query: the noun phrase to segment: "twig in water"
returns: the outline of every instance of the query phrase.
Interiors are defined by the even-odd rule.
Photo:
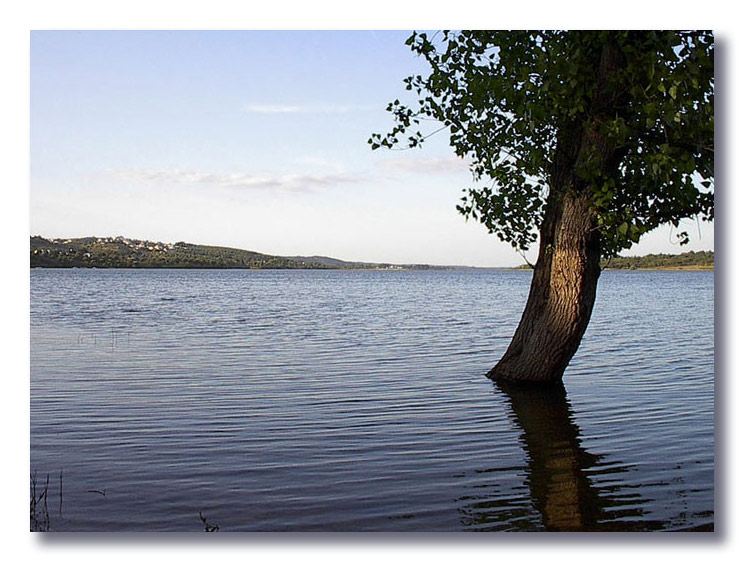
[[[219,526],[217,525],[213,525],[207,522],[206,518],[203,515],[201,511],[199,513],[200,520],[204,523],[205,527],[205,532],[215,532],[219,531]]]
[[[37,495],[37,475],[35,472],[31,477],[30,519],[30,531],[48,531],[50,527],[47,498],[48,494],[49,477],[48,473],[47,475],[45,486],[41,493]],[[43,508],[41,507],[43,499]]]

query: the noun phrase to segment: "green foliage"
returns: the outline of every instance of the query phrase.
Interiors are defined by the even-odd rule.
[[[602,232],[603,254],[612,255],[638,241],[641,235],[667,222],[677,226],[682,218],[697,216],[712,221],[714,204],[713,183],[713,34],[705,31],[445,31],[430,38],[424,33],[412,33],[406,44],[429,63],[431,74],[406,77],[405,88],[417,97],[410,107],[396,100],[387,107],[396,124],[388,135],[374,134],[368,141],[372,148],[419,147],[429,135],[422,130],[431,119],[446,127],[455,154],[470,161],[473,178],[479,187],[467,188],[457,208],[465,217],[481,221],[489,231],[523,251],[536,241],[550,191],[558,189],[556,178],[561,171],[562,138],[568,130],[582,129],[585,139],[594,135],[603,141],[583,148],[582,158],[568,164],[582,185],[574,187],[591,190],[595,225]],[[597,79],[609,46],[619,61],[602,81]],[[613,155],[611,168],[600,165],[600,151],[609,150]]]

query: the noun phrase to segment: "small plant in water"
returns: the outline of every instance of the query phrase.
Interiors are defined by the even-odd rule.
[[[204,525],[205,527],[205,532],[218,532],[219,530],[219,526],[208,523],[205,517],[200,510],[199,515],[200,519]]]
[[[50,527],[48,504],[49,475],[47,474],[46,480],[42,491],[37,492],[38,481],[36,471],[31,475],[30,500],[30,531],[48,531]]]

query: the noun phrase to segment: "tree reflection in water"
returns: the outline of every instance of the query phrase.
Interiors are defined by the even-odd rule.
[[[661,527],[659,522],[643,521],[640,493],[628,490],[618,495],[618,486],[604,487],[602,495],[589,476],[589,472],[612,473],[626,472],[627,468],[619,465],[599,467],[601,457],[582,449],[579,429],[573,420],[573,415],[562,383],[535,388],[503,383],[497,385],[497,390],[507,397],[514,419],[521,430],[520,440],[526,456],[526,465],[522,467],[496,468],[491,471],[499,482],[494,485],[479,486],[479,493],[461,499],[459,508],[463,524],[474,530],[543,530],[547,531],[650,530]],[[503,479],[506,471],[526,474],[525,481],[531,498],[516,497],[515,490],[505,491]]]
[[[600,517],[599,495],[591,485],[584,470],[596,464],[599,458],[581,448],[578,428],[573,421],[563,383],[539,389],[501,386],[501,390],[508,396],[511,407],[523,432],[521,437],[528,457],[527,481],[536,506],[542,517],[545,530],[574,531],[595,527]]]

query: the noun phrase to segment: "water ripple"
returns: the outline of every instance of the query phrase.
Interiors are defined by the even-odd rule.
[[[201,271],[33,270],[31,276],[31,470],[52,475],[63,473],[64,503],[51,519],[52,530],[202,530],[200,510],[223,531],[336,530],[372,531],[666,530],[711,529],[713,521],[713,274],[666,272],[603,273],[593,321],[565,377],[565,387],[549,394],[526,394],[494,385],[482,376],[508,344],[528,291],[529,275],[514,271]]]

